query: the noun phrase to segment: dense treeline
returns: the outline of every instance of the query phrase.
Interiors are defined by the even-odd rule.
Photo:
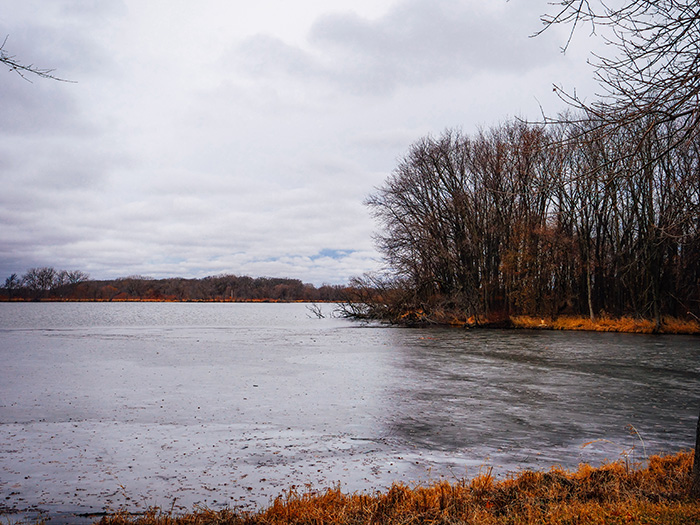
[[[593,318],[603,313],[653,318],[658,329],[664,315],[697,317],[700,312],[699,203],[700,77],[698,73],[700,42],[698,3],[693,0],[670,1],[636,0],[615,4],[583,0],[552,2],[553,13],[542,15],[543,26],[568,25],[572,36],[580,25],[604,29],[609,52],[591,59],[604,97],[588,102],[555,86],[554,90],[579,113],[546,121],[554,125],[546,128],[515,122],[470,136],[448,131],[438,138],[427,137],[413,145],[390,179],[367,201],[384,230],[377,240],[387,262],[387,274],[358,278],[356,302],[347,304],[350,314],[397,318],[416,311],[422,316],[446,309],[479,319],[525,314],[551,316],[566,312]]]
[[[700,316],[700,140],[696,138],[679,143],[672,142],[676,134],[672,122],[651,129],[640,123],[597,134],[595,118],[576,118],[554,128],[513,121],[469,136],[450,129],[437,138],[426,137],[413,144],[394,172],[366,202],[383,229],[376,239],[387,263],[387,277],[369,276],[355,280],[359,301],[375,315],[398,316],[412,310],[427,312],[447,309],[481,320],[522,314],[555,316],[564,313],[594,317],[604,313],[615,316],[634,315],[661,321],[662,316]]]
[[[296,279],[219,275],[196,279],[174,278],[156,279],[140,276],[133,276],[109,280],[89,280],[87,274],[78,271],[74,272],[57,271],[50,267],[31,269],[20,278],[16,273],[6,279],[4,288],[0,290],[0,299],[9,300],[81,300],[104,301],[144,300],[167,301],[341,301],[345,296],[345,287],[334,285],[324,285],[319,288]]]

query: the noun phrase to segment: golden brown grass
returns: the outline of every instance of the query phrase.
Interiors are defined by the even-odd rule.
[[[555,319],[543,317],[521,316],[513,316],[511,320],[515,328],[540,329],[569,330],[603,331],[612,332],[643,333],[690,334],[700,334],[700,322],[693,320],[685,320],[669,317],[663,318],[660,330],[656,331],[654,321],[630,317],[614,318],[600,317],[592,321],[586,317],[579,317],[563,316]]]
[[[277,499],[267,508],[257,512],[199,509],[189,515],[175,516],[155,509],[139,517],[119,514],[102,518],[101,525],[188,525],[223,524],[240,525],[315,524],[379,525],[388,524],[498,525],[537,524],[700,524],[700,501],[688,497],[693,453],[680,453],[675,455],[650,457],[647,468],[631,469],[623,463],[613,463],[597,469],[583,464],[575,473],[552,468],[549,472],[525,472],[503,481],[496,481],[489,475],[482,475],[469,482],[454,484],[439,482],[430,486],[409,487],[395,483],[388,492],[372,494],[345,494],[337,487],[319,493],[290,491]]]
[[[694,319],[681,319],[667,316],[662,318],[660,329],[657,330],[654,320],[626,316],[615,318],[604,315],[592,320],[588,317],[580,316],[560,316],[555,318],[538,316],[509,316],[503,313],[499,315],[492,315],[487,319],[477,319],[473,317],[466,317],[464,313],[449,309],[434,308],[429,312],[418,309],[406,311],[394,321],[400,324],[424,326],[437,325],[474,328],[478,327],[489,328],[512,328],[612,332],[638,333],[693,334],[700,334],[700,320]]]

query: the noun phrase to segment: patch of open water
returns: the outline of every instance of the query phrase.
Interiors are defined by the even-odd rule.
[[[0,303],[0,518],[14,520],[43,514],[54,522],[75,523],[90,521],[79,516],[124,508],[135,512],[154,506],[182,512],[200,504],[213,508],[263,506],[290,487],[320,489],[339,483],[346,492],[384,490],[395,481],[410,483],[471,477],[488,468],[500,475],[526,468],[575,467],[582,462],[597,463],[626,457],[639,462],[647,455],[692,448],[699,401],[700,349],[697,337],[568,332],[394,328],[331,318],[316,319],[304,304],[81,303]]]

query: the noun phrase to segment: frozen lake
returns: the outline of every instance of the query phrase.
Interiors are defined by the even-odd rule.
[[[575,467],[581,462],[599,463],[628,455],[636,462],[651,454],[693,448],[699,401],[700,341],[697,337],[567,332],[394,328],[331,318],[317,319],[301,304],[89,303],[0,303],[0,521],[46,513],[52,522],[85,522],[81,515],[119,509],[137,511],[153,506],[183,511],[198,503],[213,508],[263,506],[290,486],[322,488],[339,483],[345,491],[373,491],[387,488],[394,481],[413,482],[471,477],[488,468],[500,475],[526,468]]]

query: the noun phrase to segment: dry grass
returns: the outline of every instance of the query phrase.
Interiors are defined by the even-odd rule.
[[[624,317],[614,318],[606,316],[601,316],[592,321],[589,317],[577,316],[560,316],[556,318],[536,316],[509,316],[505,314],[492,314],[488,319],[477,319],[473,317],[466,317],[464,313],[450,309],[432,308],[429,313],[419,309],[408,310],[396,318],[395,322],[410,326],[424,326],[437,325],[474,328],[478,327],[489,328],[512,328],[558,330],[591,331],[606,332],[684,334],[700,334],[700,321],[695,319],[682,319],[670,317],[662,318],[661,328],[657,331],[654,320],[633,317]]]
[[[571,330],[602,331],[611,332],[644,333],[689,334],[700,334],[700,322],[693,320],[684,320],[667,317],[662,320],[661,330],[655,332],[655,324],[652,320],[629,317],[615,318],[598,317],[593,321],[586,317],[577,317],[563,316],[556,319],[526,316],[516,316],[511,318],[514,328],[538,329]]]
[[[320,493],[291,491],[278,498],[266,509],[256,512],[217,511],[198,509],[190,515],[176,516],[155,509],[140,517],[119,514],[102,518],[101,525],[185,525],[228,524],[235,525],[314,524],[380,525],[385,524],[473,524],[477,525],[528,524],[700,524],[700,502],[687,497],[693,458],[693,453],[681,453],[664,457],[653,456],[645,469],[629,469],[624,463],[616,463],[597,468],[583,465],[575,473],[554,469],[544,473],[526,471],[515,477],[498,482],[488,475],[483,475],[471,481],[454,484],[441,482],[431,486],[411,488],[397,483],[387,492],[374,494],[343,494],[339,488],[332,488]]]

